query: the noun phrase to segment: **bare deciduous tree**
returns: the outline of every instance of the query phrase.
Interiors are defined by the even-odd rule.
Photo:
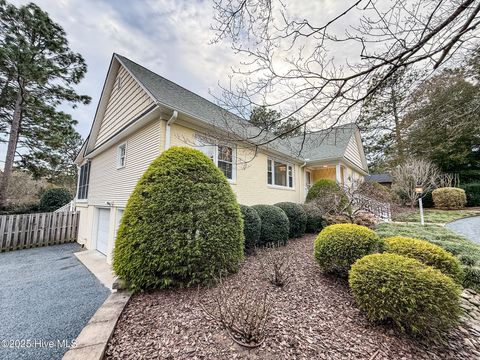
[[[215,20],[213,28],[216,33],[215,41],[230,41],[234,50],[244,60],[234,72],[233,79],[228,86],[223,86],[223,95],[218,98],[225,107],[247,118],[254,106],[262,106],[281,110],[282,116],[276,120],[279,124],[290,118],[300,119],[298,124],[273,137],[263,129],[245,130],[244,138],[255,141],[257,145],[269,144],[291,131],[302,130],[305,134],[312,126],[319,127],[331,126],[344,121],[355,113],[358,106],[398,72],[414,66],[434,71],[459,53],[468,50],[478,42],[478,28],[480,21],[480,0],[406,0],[389,2],[377,0],[360,0],[344,3],[342,10],[328,18],[312,14],[310,19],[304,17],[307,13],[297,13],[293,2],[278,0],[215,0]]]
[[[441,174],[439,170],[432,162],[422,159],[409,158],[402,164],[396,167],[392,172],[393,184],[392,189],[399,194],[401,198],[407,199],[412,209],[422,194],[417,193],[415,189],[418,186],[422,188],[424,194],[429,192],[435,188]]]

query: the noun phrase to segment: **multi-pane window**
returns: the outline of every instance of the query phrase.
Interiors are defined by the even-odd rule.
[[[80,199],[87,199],[88,197],[89,178],[90,172],[90,161],[87,161],[85,164],[80,167],[79,176],[78,187],[77,198]]]
[[[267,183],[270,185],[292,188],[294,187],[293,178],[294,178],[293,167],[292,165],[279,161],[271,159],[267,159]]]
[[[225,175],[227,179],[234,180],[235,176],[235,156],[234,147],[223,144],[218,146],[214,141],[201,136],[197,135],[196,140],[196,147],[211,159],[220,169]]]
[[[125,167],[126,161],[126,143],[119,145],[117,149],[117,168],[121,168]]]

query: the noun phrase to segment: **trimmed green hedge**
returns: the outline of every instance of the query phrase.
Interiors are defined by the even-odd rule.
[[[432,193],[432,196],[435,208],[444,209],[460,209],[464,207],[467,201],[466,196],[465,190],[459,188],[449,187],[435,189]]]
[[[289,220],[286,214],[281,208],[271,205],[254,205],[253,207],[257,212],[261,220],[261,234],[258,242],[259,246],[266,246],[270,244],[285,244],[288,242],[289,234]]]
[[[306,230],[307,218],[306,212],[304,210],[301,205],[291,202],[281,202],[274,205],[283,210],[287,216],[289,220],[289,238],[296,238],[300,237],[304,235]]]
[[[322,219],[322,214],[320,210],[314,204],[310,203],[301,204],[306,214],[307,219],[306,226],[306,233],[313,233],[317,234],[324,226],[325,222],[323,218]]]
[[[53,188],[48,190],[47,190],[42,194],[39,207],[40,211],[48,212],[52,212],[65,205],[69,203],[72,199],[72,197],[68,190],[64,188]]]
[[[384,246],[385,252],[401,255],[418,260],[425,264],[433,267],[439,270],[446,275],[450,276],[459,283],[462,283],[463,275],[459,260],[450,253],[442,248],[427,241],[408,237],[395,236],[384,239]]]
[[[352,267],[349,274],[349,284],[358,306],[366,315],[369,320],[376,322],[391,321],[401,329],[409,333],[421,335],[439,335],[450,328],[457,324],[461,312],[460,303],[460,294],[461,288],[448,276],[438,270],[424,264],[417,260],[399,255],[385,253],[368,255],[358,260]]]
[[[116,273],[129,284],[133,290],[139,290],[177,286],[187,286],[211,281],[221,274],[237,271],[244,254],[244,239],[240,209],[233,192],[226,178],[210,159],[200,151],[184,147],[172,147],[153,161],[136,186],[127,204],[118,232],[113,255],[113,267]]]
[[[375,232],[363,226],[352,224],[337,224],[328,226],[322,230],[315,240],[314,247],[314,255],[317,261],[324,272],[337,274],[341,276],[347,276],[351,266],[355,261],[364,256],[381,250],[382,246],[382,242]]]
[[[261,220],[256,210],[249,206],[244,205],[240,205],[240,207],[244,224],[245,250],[249,250],[254,249],[257,245],[259,241],[261,232]]]
[[[461,187],[465,190],[467,201],[467,206],[473,207],[474,206],[480,206],[480,183],[469,183],[471,184],[466,184]]]

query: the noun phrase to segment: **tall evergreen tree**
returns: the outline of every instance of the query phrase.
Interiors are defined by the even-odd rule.
[[[405,139],[407,131],[411,124],[411,119],[404,116],[408,111],[410,100],[410,91],[416,84],[417,73],[403,70],[397,73],[387,81],[383,82],[376,90],[366,101],[363,105],[361,113],[357,122],[361,131],[365,149],[370,168],[374,170],[383,170],[394,167],[404,161],[406,156],[406,148]],[[375,78],[371,84],[372,88],[377,86],[377,81]]]
[[[277,111],[273,109],[270,109],[264,106],[259,106],[253,108],[249,121],[260,128],[278,136],[283,137],[282,134],[287,134],[287,136],[294,136],[302,134],[303,127],[299,127],[300,123],[297,119],[292,118],[286,119],[282,119],[282,115]]]
[[[57,24],[50,19],[49,15],[33,3],[18,7],[0,0],[0,120],[1,128],[7,135],[8,146],[5,160],[3,176],[0,181],[0,207],[6,204],[6,193],[15,160],[19,160],[22,167],[29,169],[36,167],[37,174],[42,166],[41,158],[52,169],[52,156],[57,160],[62,148],[78,136],[74,128],[76,121],[69,115],[57,110],[58,105],[69,103],[74,107],[79,103],[87,104],[91,99],[87,96],[77,94],[73,87],[80,82],[87,70],[86,63],[81,55],[72,51],[69,46],[65,31]]]

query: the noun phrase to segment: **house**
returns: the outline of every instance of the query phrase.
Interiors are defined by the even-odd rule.
[[[377,174],[373,174],[365,176],[365,181],[370,182],[376,182],[380,184],[389,188],[391,188],[392,184],[392,178],[389,174],[385,173],[379,173]]]
[[[177,145],[195,147],[207,154],[224,173],[237,197],[238,202],[247,205],[262,204],[272,204],[283,201],[302,203],[311,184],[320,178],[329,178],[346,185],[367,175],[368,171],[358,128],[351,124],[288,139],[260,142],[254,135],[259,129],[242,119],[207,100],[160,76],[124,57],[114,54],[111,61],[90,133],[75,161],[79,168],[78,192],[75,201],[80,217],[78,241],[88,248],[95,249],[106,255],[110,264],[115,235],[126,203],[137,182],[154,158],[167,148]]]

